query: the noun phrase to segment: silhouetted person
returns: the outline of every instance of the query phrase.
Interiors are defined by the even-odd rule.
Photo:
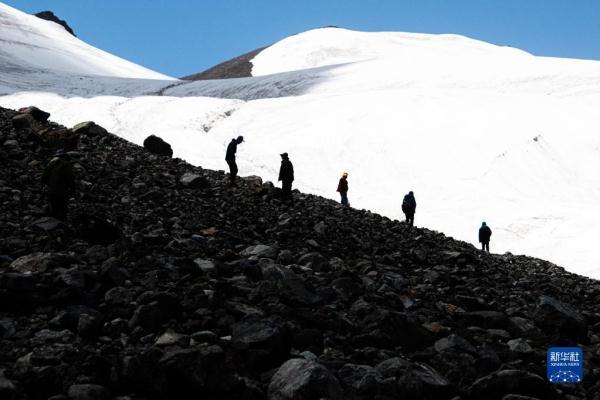
[[[236,162],[236,156],[237,148],[238,144],[240,144],[244,141],[243,136],[239,136],[235,139],[232,139],[227,148],[226,155],[225,159],[229,167],[230,171],[230,183],[232,186],[235,185],[235,181],[237,176],[238,168]]]
[[[349,205],[347,196],[348,188],[348,184],[347,179],[348,173],[346,172],[345,171],[339,181],[338,185],[337,192],[339,192],[341,197],[341,204],[344,205]]]
[[[416,206],[417,206],[414,194],[411,190],[406,196],[405,194],[402,204],[402,210],[406,217],[406,221],[411,228],[414,224],[414,217],[416,210]]]
[[[67,156],[63,151],[58,151],[55,156],[48,164],[45,169],[42,178],[42,183],[47,186],[47,190],[49,205],[49,215],[60,220],[66,220],[69,195],[75,190],[75,181],[72,168]]]
[[[481,243],[482,247],[482,251],[487,251],[488,253],[490,252],[489,248],[489,244],[492,233],[491,229],[487,226],[486,222],[482,222],[482,224],[479,230],[479,242]]]
[[[282,198],[288,200],[292,200],[292,183],[294,179],[294,173],[293,166],[289,158],[287,153],[283,153],[279,156],[282,158],[278,180],[282,182]]]

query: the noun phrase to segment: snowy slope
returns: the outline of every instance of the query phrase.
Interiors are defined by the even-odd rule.
[[[459,36],[384,32],[369,33],[327,28],[310,31],[284,39],[259,53],[253,60],[253,77],[218,81],[185,82],[103,77],[61,82],[60,77],[41,88],[38,82],[25,91],[27,83],[12,76],[5,80],[11,95],[0,97],[0,105],[14,107],[34,104],[52,113],[52,118],[66,125],[92,119],[119,135],[140,144],[149,133],[159,134],[173,145],[176,155],[208,168],[225,169],[224,150],[231,137],[242,133],[247,141],[237,150],[241,175],[257,174],[268,180],[276,180],[280,152],[287,151],[294,162],[298,188],[337,199],[335,190],[341,171],[349,171],[350,201],[354,207],[370,209],[399,219],[402,194],[414,189],[418,203],[416,223],[476,244],[478,225],[485,219],[493,229],[492,251],[522,253],[548,259],[577,272],[600,279],[600,257],[594,252],[596,238],[600,237],[600,123],[600,62],[537,57],[513,48],[501,47]]]
[[[27,81],[31,87],[41,84],[60,86],[61,81],[65,82],[74,76],[97,76],[119,78],[129,78],[153,80],[173,80],[171,78],[120,58],[91,46],[71,35],[60,25],[21,12],[0,2],[0,91],[6,92],[8,88],[23,87],[18,84]]]

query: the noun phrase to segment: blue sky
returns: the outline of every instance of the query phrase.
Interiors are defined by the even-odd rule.
[[[600,60],[600,0],[140,0],[3,0],[6,4],[30,13],[49,9],[68,22],[81,39],[97,47],[160,72],[177,77],[201,71],[220,62],[296,33],[320,26],[334,25],[356,30],[377,31],[383,30],[428,33],[457,33],[496,44],[514,46],[538,55],[593,59]]]

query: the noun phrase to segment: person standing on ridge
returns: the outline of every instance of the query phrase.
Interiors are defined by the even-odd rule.
[[[235,139],[232,139],[227,148],[226,155],[225,159],[229,167],[230,171],[230,182],[231,186],[234,186],[237,175],[238,169],[236,162],[236,156],[237,148],[238,144],[241,144],[244,140],[243,136],[239,136]]]
[[[282,198],[288,200],[292,200],[292,183],[294,179],[294,173],[293,166],[289,158],[287,153],[280,154],[282,159],[280,169],[278,181],[282,181]]]
[[[69,195],[74,192],[75,186],[75,181],[72,167],[68,160],[68,156],[61,150],[56,152],[54,158],[49,162],[44,171],[42,177],[42,184],[47,186],[47,191],[49,206],[48,208],[50,216],[63,221],[67,218],[68,203]]]
[[[347,180],[348,174],[347,172],[344,172],[341,177],[338,184],[337,192],[339,192],[341,197],[341,204],[344,205],[348,206],[349,205],[347,196],[348,188],[348,184]]]
[[[417,205],[415,199],[414,194],[411,190],[406,196],[405,194],[402,204],[402,210],[405,215],[407,224],[408,223],[411,228],[414,223],[414,217]]]
[[[487,226],[486,222],[482,222],[482,224],[479,230],[479,242],[481,243],[482,247],[482,251],[487,251],[488,253],[490,252],[489,248],[489,244],[492,233],[491,229]]]

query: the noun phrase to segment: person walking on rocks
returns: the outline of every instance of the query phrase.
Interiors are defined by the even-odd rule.
[[[406,217],[406,221],[411,228],[414,224],[414,217],[416,210],[416,206],[417,206],[414,194],[411,190],[406,196],[405,194],[402,204],[402,210]]]
[[[74,192],[75,186],[75,181],[73,171],[67,155],[62,151],[57,151],[54,158],[48,163],[43,173],[42,183],[47,186],[47,191],[49,206],[49,215],[60,220],[66,220],[67,215],[69,195]]]
[[[482,251],[490,253],[489,247],[489,244],[492,233],[491,229],[487,226],[486,222],[482,222],[482,224],[479,230],[479,242],[481,243],[482,247]]]
[[[235,139],[232,139],[227,148],[226,155],[225,159],[229,167],[230,173],[230,182],[231,186],[234,186],[237,175],[238,169],[236,162],[236,156],[237,148],[238,144],[241,144],[244,140],[243,136],[239,136]]]
[[[349,205],[347,196],[348,188],[348,184],[347,180],[348,174],[347,172],[343,172],[342,176],[339,181],[338,185],[337,192],[339,192],[341,197],[341,204],[347,206]]]
[[[288,153],[282,153],[280,155],[282,159],[279,174],[278,180],[282,182],[282,198],[286,200],[292,200],[292,183],[294,180],[294,173],[293,166],[289,158]]]

